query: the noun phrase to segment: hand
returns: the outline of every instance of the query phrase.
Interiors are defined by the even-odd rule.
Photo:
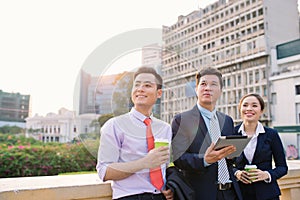
[[[236,172],[235,175],[237,179],[245,184],[251,184],[252,182],[249,178],[249,176],[247,172],[243,170],[240,170]]]
[[[251,181],[254,182],[263,181],[269,179],[269,177],[268,173],[259,169],[256,169],[251,171],[252,176],[251,176],[253,180]]]
[[[226,157],[232,153],[236,151],[236,147],[232,145],[228,146],[218,150],[214,150],[214,143],[212,143],[208,148],[205,153],[204,157],[205,161],[209,164],[211,164]]]
[[[251,184],[253,182],[263,181],[269,179],[269,177],[268,173],[259,169],[254,169],[256,170],[252,170],[249,172],[247,172],[243,170],[236,173],[236,178],[242,182],[246,184]]]
[[[162,147],[151,149],[153,150],[149,151],[147,155],[142,159],[142,163],[145,167],[143,168],[154,168],[159,167],[159,166],[168,162],[169,162],[169,147],[165,146],[160,146]]]
[[[173,193],[171,189],[167,189],[169,190],[163,190],[161,191],[165,197],[166,199],[167,200],[173,200]]]

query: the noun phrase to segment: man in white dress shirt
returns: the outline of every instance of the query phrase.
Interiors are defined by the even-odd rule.
[[[158,98],[162,97],[162,78],[153,68],[145,67],[141,67],[134,75],[134,80],[131,95],[134,106],[129,113],[108,120],[101,129],[101,134],[100,145],[98,155],[98,162],[96,168],[99,176],[103,181],[112,180],[113,199],[133,200],[138,199],[153,199],[157,200],[166,199],[170,200],[173,199],[173,194],[170,189],[166,190],[165,188],[159,189],[152,184],[150,180],[149,169],[157,168],[161,166],[162,176],[165,185],[165,170],[169,161],[169,147],[163,147],[155,148],[148,152],[146,134],[146,126],[144,122],[145,118],[150,118],[151,122],[152,132],[155,139],[166,139],[171,142],[172,133],[170,125],[156,118],[152,114],[152,108]]]

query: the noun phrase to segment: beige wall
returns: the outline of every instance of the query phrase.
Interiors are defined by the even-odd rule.
[[[105,183],[101,182],[97,176],[97,174],[88,174],[84,175],[76,175],[54,176],[34,177],[8,178],[0,179],[0,199],[3,200],[58,200],[107,200],[111,199],[112,194],[111,187],[109,182]],[[282,192],[281,200],[296,200],[300,199],[300,161],[289,161],[289,173],[278,181]]]

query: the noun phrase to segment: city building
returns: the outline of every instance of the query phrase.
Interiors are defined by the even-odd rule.
[[[277,45],[276,49],[272,50],[272,65],[274,70],[270,77],[271,95],[270,111],[273,126],[279,131],[284,147],[291,150],[296,149],[300,150],[300,39],[291,41]],[[287,151],[287,156],[293,158],[299,158],[299,151],[296,156],[288,155],[288,154],[292,152]]]
[[[62,108],[58,112],[58,114],[54,113],[49,113],[45,116],[36,115],[32,117],[26,118],[26,137],[32,137],[38,140],[45,142],[58,142],[62,143],[71,142],[75,139],[80,139],[80,134],[86,134],[93,133],[97,127],[93,126],[92,123],[93,121],[98,119],[99,115],[91,113],[87,114],[83,114],[76,116],[74,111],[72,111]]]
[[[25,128],[25,118],[31,116],[31,112],[30,95],[25,95],[18,93],[10,93],[0,90],[0,126],[6,126],[4,125],[14,126],[18,126],[22,128]]]
[[[80,85],[79,106],[79,114],[90,113],[94,113],[102,115],[105,114],[112,114],[119,115],[123,113],[128,112],[132,106],[130,98],[133,72],[124,72],[117,74],[106,75],[102,75],[97,77],[92,76],[82,70],[81,73]]]
[[[88,73],[83,70],[80,71],[79,85],[80,83],[79,94],[79,103],[78,114],[92,113],[96,113],[95,100],[95,92],[97,80],[96,78],[92,78],[92,76]]]
[[[266,125],[273,126],[273,115],[271,108],[271,103],[272,84],[270,78],[272,74],[278,70],[272,66],[272,51],[280,44],[294,40],[299,39],[299,15],[297,7],[297,0],[284,1],[280,0],[219,0],[214,3],[193,12],[185,16],[179,16],[177,22],[169,26],[163,26],[163,33],[162,70],[164,82],[164,94],[161,107],[161,117],[165,121],[170,123],[175,114],[191,108],[195,105],[196,99],[194,91],[195,82],[194,78],[195,72],[204,67],[214,67],[220,70],[223,74],[224,84],[223,94],[218,102],[218,109],[232,116],[236,124],[241,121],[237,107],[240,99],[244,94],[254,92],[262,95],[266,103],[266,111],[260,120]]]
[[[155,43],[157,44],[151,44],[143,47],[142,50],[142,66],[147,66],[155,68],[158,70],[160,70],[162,63],[162,48],[159,44]]]
[[[146,66],[155,68],[158,73],[161,74],[162,74],[161,67],[162,69],[162,49],[161,45],[157,44],[151,44],[143,47],[142,50],[142,66]],[[161,99],[157,99],[157,101],[153,107],[153,114],[158,118],[160,118],[161,114]]]
[[[90,74],[82,70],[81,71],[80,87],[79,108],[79,114],[90,113],[105,114],[112,113],[111,105],[111,101],[114,87],[114,82],[117,75],[110,75],[98,77],[91,76]]]

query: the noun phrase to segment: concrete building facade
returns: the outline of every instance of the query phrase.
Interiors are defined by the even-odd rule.
[[[156,43],[155,44],[151,44],[143,47],[142,50],[142,66],[146,66],[155,68],[158,73],[161,74],[162,74],[161,70],[162,66],[162,46]],[[154,117],[160,118],[161,114],[161,100],[159,97],[153,107],[153,114],[156,116]]]
[[[163,120],[170,122],[175,114],[191,108],[196,104],[196,97],[194,91],[195,81],[194,76],[196,71],[209,66],[217,68],[223,73],[224,85],[223,93],[218,103],[218,109],[232,116],[236,123],[240,122],[240,117],[237,108],[240,98],[245,94],[253,92],[261,94],[267,104],[265,113],[260,120],[267,125],[272,126],[270,106],[271,90],[270,77],[274,70],[271,65],[272,57],[271,52],[279,44],[294,40],[299,38],[299,17],[297,7],[297,0],[286,1],[276,0],[220,0],[202,9],[197,10],[186,16],[179,16],[177,22],[170,26],[163,26],[163,49],[162,58],[163,62],[162,69],[164,81],[164,96],[162,103],[161,115]]]
[[[300,39],[289,41],[289,42],[277,45],[276,49],[272,52],[272,58],[273,56],[272,65],[274,70],[270,77],[271,89],[271,102],[270,106],[272,123],[273,125],[279,132],[284,145],[287,151],[287,157],[291,159],[299,158],[300,142]],[[297,154],[292,152],[297,149]]]

